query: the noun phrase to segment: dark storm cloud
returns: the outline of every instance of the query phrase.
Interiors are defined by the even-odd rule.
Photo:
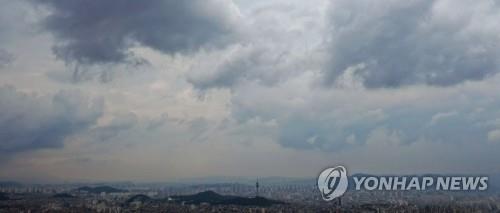
[[[500,52],[499,48],[498,25],[500,21],[500,6],[492,1],[458,1],[436,0],[394,1],[389,0],[380,2],[364,1],[334,0],[331,4],[331,9],[329,13],[330,43],[331,60],[325,72],[326,80],[330,85],[348,70],[358,65],[358,69],[352,69],[353,74],[361,78],[365,86],[370,88],[393,87],[415,84],[423,84],[444,86],[457,84],[469,80],[480,80],[498,73],[500,65],[499,60]]]
[[[57,43],[53,48],[56,55],[67,62],[76,62],[84,64],[117,63],[123,62],[133,58],[129,50],[130,47],[137,43],[160,51],[169,54],[192,51],[201,47],[216,46],[226,43],[232,35],[234,27],[233,23],[234,13],[225,1],[207,0],[192,0],[188,1],[168,0],[146,0],[142,1],[130,0],[116,0],[96,1],[76,0],[72,1],[58,0],[42,0],[43,5],[47,5],[51,13],[44,21],[44,27],[53,33]]]
[[[12,87],[0,87],[0,120],[0,154],[7,155],[22,151],[33,150],[44,148],[56,148],[62,146],[65,138],[70,135],[85,130],[95,123],[102,113],[102,102],[97,100],[90,101],[77,92],[60,92],[52,97],[42,96],[38,97],[34,95],[21,92]]]

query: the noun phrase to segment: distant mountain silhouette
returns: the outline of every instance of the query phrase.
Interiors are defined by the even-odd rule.
[[[188,195],[174,196],[170,197],[175,201],[185,202],[191,204],[198,204],[206,202],[207,203],[216,203],[221,202],[228,199],[232,199],[236,197],[230,196],[224,196],[219,194],[212,191],[204,191],[206,192],[202,192],[192,195]]]
[[[141,194],[137,194],[139,195],[135,195],[129,198],[129,199],[124,203],[129,204],[133,202],[141,202],[143,203],[155,200],[153,199],[148,196]]]
[[[56,194],[51,197],[55,198],[74,198],[76,197],[72,195],[67,193],[58,193],[60,194]]]
[[[11,181],[0,181],[0,187],[19,187],[24,185],[20,183],[19,182]]]
[[[76,190],[82,192],[87,192],[93,194],[99,194],[103,192],[108,193],[116,193],[127,192],[127,190],[123,190],[115,188],[108,186],[104,186],[92,187],[84,186],[86,187],[81,187]]]
[[[170,197],[176,202],[183,202],[186,204],[195,204],[208,203],[214,205],[233,205],[256,206],[270,206],[276,204],[286,204],[280,201],[272,200],[262,197],[256,197],[250,198],[234,196],[227,196],[221,195],[212,191],[206,191],[196,194],[192,195],[174,196]]]

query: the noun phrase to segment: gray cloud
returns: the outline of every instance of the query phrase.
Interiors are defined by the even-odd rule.
[[[496,131],[500,129],[498,119],[500,115],[497,109],[500,104],[496,95],[490,94],[495,90],[497,80],[470,83],[466,85],[446,88],[413,87],[396,90],[387,89],[375,90],[362,90],[340,89],[334,90],[327,88],[305,86],[315,82],[313,77],[308,83],[306,79],[302,78],[304,82],[294,80],[276,87],[267,87],[257,84],[251,84],[233,91],[232,102],[232,116],[242,122],[254,119],[276,122],[276,133],[273,139],[284,147],[300,150],[309,150],[313,149],[340,153],[355,147],[387,142],[394,145],[403,146],[411,146],[415,143],[425,141],[432,143],[441,143],[445,146],[450,146],[454,144],[468,144],[473,143],[479,146],[497,142]]]
[[[0,128],[0,153],[6,154],[10,154],[22,151],[33,150],[44,148],[54,148],[61,147],[66,137],[87,129],[96,122],[102,113],[103,107],[102,101],[96,100],[89,100],[77,92],[60,92],[52,97],[44,96],[37,96],[17,91],[14,87],[0,87]]]
[[[120,115],[116,116],[109,124],[102,126],[93,129],[91,133],[95,134],[96,139],[99,141],[104,141],[116,136],[121,132],[124,131],[128,130],[132,128],[138,123],[138,119],[136,115],[133,113],[127,113],[129,114]]]
[[[150,0],[142,1],[126,0],[92,1],[79,0],[75,1],[45,0],[39,1],[48,6],[50,13],[43,22],[46,29],[53,33],[57,43],[53,50],[57,57],[69,62],[76,62],[83,64],[121,63],[134,58],[129,49],[137,43],[160,51],[169,54],[192,51],[202,47],[217,46],[227,43],[235,29],[234,22],[236,15],[230,6],[230,2],[210,0],[179,1],[175,0]]]
[[[0,26],[2,30],[0,32],[0,42],[2,42],[2,47],[6,46],[4,42],[5,42],[11,39],[19,37],[18,33],[22,32],[26,33],[26,29],[29,24],[30,13],[26,1],[18,1],[0,0],[1,7],[0,8]]]
[[[317,49],[322,48],[321,38],[324,31],[319,21],[323,18],[320,5],[322,1],[315,0],[306,2],[291,0],[289,1],[270,1],[252,2],[253,7],[242,8],[242,12],[248,24],[245,33],[245,39],[238,44],[219,52],[210,54],[208,58],[201,58],[198,65],[193,67],[187,75],[188,82],[194,85],[197,89],[204,90],[212,88],[229,88],[233,89],[249,81],[253,81],[268,85],[274,85],[287,80],[288,78],[296,76],[308,71],[321,69],[322,63]],[[240,4],[246,5],[248,3],[240,2]]]
[[[14,61],[14,55],[4,50],[0,49],[0,68],[2,68]]]
[[[229,51],[220,54],[218,61],[204,60],[200,62],[199,66],[194,67],[188,74],[187,81],[196,87],[202,90],[213,88],[230,88],[239,84],[243,80],[264,79],[266,73],[270,76],[272,69],[273,61],[276,56],[266,53],[270,53],[274,54],[273,49],[267,49],[267,52],[263,49],[256,48],[252,46],[236,46]]]
[[[500,53],[498,45],[500,41],[498,28],[496,24],[500,21],[500,6],[492,1],[479,2],[475,1],[423,0],[411,1],[383,1],[375,3],[370,1],[358,1],[336,0],[331,3],[328,19],[330,51],[331,55],[329,64],[324,73],[328,84],[332,84],[337,79],[351,70],[352,74],[360,78],[366,87],[374,88],[387,87],[396,87],[415,84],[423,84],[445,86],[457,84],[469,80],[480,80],[499,72],[500,64],[499,59]]]
[[[1,72],[3,84],[15,83],[18,90],[0,86],[0,156],[8,156],[9,162],[2,166],[0,177],[16,175],[31,177],[35,174],[49,174],[69,180],[83,177],[103,179],[165,179],[175,176],[185,177],[215,174],[232,175],[246,175],[256,171],[264,175],[311,175],[333,162],[342,162],[351,167],[381,172],[457,171],[461,172],[498,171],[496,150],[500,147],[499,81],[500,75],[488,78],[495,74],[498,36],[496,6],[483,2],[451,1],[402,1],[394,0],[379,2],[333,0],[326,22],[323,3],[331,0],[279,0],[239,1],[250,6],[241,8],[246,32],[239,42],[222,48],[208,48],[226,43],[234,29],[226,7],[206,8],[226,0],[192,1],[143,1],[140,8],[129,7],[138,3],[130,1],[72,1],[40,0],[50,11],[43,21],[55,40],[43,34],[30,43],[24,30],[11,33],[18,36],[3,49],[16,55],[24,63],[12,63],[13,72]],[[53,43],[58,57],[79,68],[77,79],[87,80],[102,73],[103,79],[114,79],[113,85],[88,81],[77,85],[67,83],[76,79],[49,53]],[[90,97],[101,95],[106,97],[106,109],[97,101],[88,100],[78,92],[62,92],[55,95],[34,95],[19,91],[35,91],[39,94],[51,94],[57,90],[76,87]],[[140,57],[149,61],[150,67],[135,67],[129,64]],[[369,87],[397,87],[414,84],[418,85],[392,89],[365,89],[359,85]],[[452,85],[469,80],[484,79],[444,88],[424,85]],[[42,148],[57,148],[34,153],[22,152]],[[208,27],[213,36],[199,37]],[[318,86],[325,77],[327,82],[335,87]],[[176,32],[182,37],[180,42],[171,40]],[[177,161],[188,155],[193,157],[186,161]],[[156,50],[136,49],[138,45]],[[175,4],[180,7],[169,8],[167,4]],[[199,5],[184,8],[179,5]],[[0,12],[0,17],[11,16]],[[206,21],[213,25],[200,25]]]

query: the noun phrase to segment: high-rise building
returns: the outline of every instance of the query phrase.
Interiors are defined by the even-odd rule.
[[[257,178],[256,185],[256,197],[260,196],[259,195],[259,183]]]

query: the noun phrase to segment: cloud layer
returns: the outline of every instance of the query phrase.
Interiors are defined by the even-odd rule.
[[[10,53],[4,50],[0,49],[0,68],[2,68],[7,65],[11,63],[14,59],[14,56]]]
[[[55,0],[19,1],[0,0],[4,5],[0,11],[0,65],[5,64],[0,71],[0,154],[9,158],[0,167],[0,177],[31,177],[35,174],[71,180],[82,178],[105,180],[169,180],[168,178],[218,175],[313,176],[328,165],[344,164],[359,172],[414,173],[422,172],[497,173],[500,160],[496,152],[500,149],[500,76],[497,71],[499,66],[499,4],[495,1],[411,0],[407,1],[287,0],[199,0],[187,1],[159,0],[59,1]],[[146,62],[149,66],[131,66],[131,63]],[[78,76],[66,71],[75,66]],[[99,75],[104,81],[92,81]]]
[[[183,1],[169,0],[159,1],[155,0],[137,1],[132,0],[88,1],[83,0],[71,1],[45,0],[36,2],[47,6],[50,14],[43,21],[44,27],[54,35],[56,40],[54,51],[57,57],[69,62],[75,62],[86,64],[119,63],[131,59],[132,55],[129,49],[137,43],[168,54],[172,54],[193,51],[202,47],[217,46],[222,45],[230,41],[236,28],[235,24],[238,14],[232,6],[231,1],[223,0],[205,0]]]
[[[93,100],[89,100],[77,92],[60,92],[52,97],[38,96],[17,91],[15,88],[2,86],[0,89],[0,119],[0,152],[3,155],[8,155],[19,152],[44,148],[58,148],[62,147],[65,139],[69,136],[76,133],[84,131],[96,123],[98,118],[102,115],[103,106],[101,101]]]
[[[362,1],[332,0],[328,19],[330,52],[331,56],[327,67],[324,72],[326,82],[332,84],[341,76],[347,74],[354,75],[361,79],[364,85],[371,88],[390,87],[397,87],[416,84],[423,84],[445,86],[457,84],[469,80],[480,80],[500,72],[499,49],[500,38],[497,24],[500,19],[500,5],[495,1],[469,1],[429,0],[396,1],[392,0],[378,2]]]

